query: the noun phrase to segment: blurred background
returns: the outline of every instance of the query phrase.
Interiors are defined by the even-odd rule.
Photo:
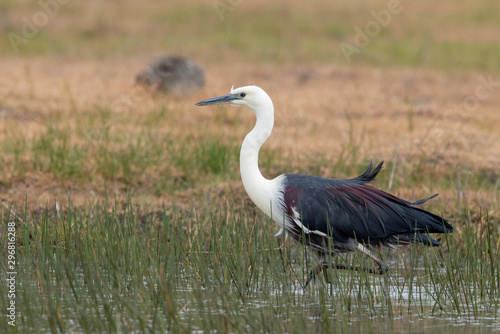
[[[340,3],[320,0],[311,5],[296,1],[246,1],[242,0],[212,1],[146,1],[139,3],[132,1],[88,1],[84,3],[69,0],[17,1],[2,1],[1,14],[3,36],[1,47],[3,56],[62,56],[89,59],[108,57],[135,57],[167,52],[174,52],[193,57],[206,64],[222,64],[226,62],[272,64],[300,64],[317,63],[346,65],[339,45],[343,42],[352,43],[357,27],[365,31],[365,25],[380,15],[381,29],[371,27],[371,39],[366,48],[352,59],[355,63],[376,66],[422,66],[450,70],[476,70],[493,71],[498,69],[499,50],[498,21],[498,2],[485,0],[453,2],[421,1],[415,4],[410,1],[355,1]],[[17,44],[12,32],[24,39]],[[391,12],[386,20],[382,12]]]
[[[434,203],[450,213],[459,205],[491,205],[498,210],[500,101],[500,2],[491,0],[437,1],[272,1],[225,0],[205,1],[67,1],[60,0],[24,1],[4,0],[0,7],[0,199],[18,206],[26,201],[35,208],[57,200],[65,203],[69,195],[78,206],[111,194],[123,199],[129,189],[138,202],[185,204],[215,198],[223,200],[246,198],[238,174],[238,148],[245,134],[253,127],[254,117],[250,111],[226,107],[198,108],[193,104],[205,98],[226,94],[232,86],[259,85],[269,93],[276,107],[276,129],[260,155],[263,174],[270,178],[285,172],[299,172],[331,177],[352,177],[363,171],[370,161],[387,161],[376,186],[412,200],[440,191],[441,197]],[[135,84],[135,76],[158,57],[173,54],[189,58],[204,71],[205,85],[201,90],[182,93],[166,93]]]

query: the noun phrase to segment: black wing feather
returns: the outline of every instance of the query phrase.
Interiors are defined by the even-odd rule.
[[[372,163],[363,174],[353,179],[341,180],[293,174],[286,174],[284,197],[284,210],[291,216],[293,209],[300,214],[302,224],[312,231],[319,231],[332,237],[336,241],[344,243],[353,238],[360,242],[371,244],[382,242],[386,239],[408,241],[415,240],[419,242],[431,245],[440,245],[437,241],[426,237],[419,233],[451,233],[454,228],[443,218],[420,208],[414,207],[437,195],[412,203],[398,198],[381,190],[365,185],[373,180],[380,171],[383,163],[379,163],[374,169]]]

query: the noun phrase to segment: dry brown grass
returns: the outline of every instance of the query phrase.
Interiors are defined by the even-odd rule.
[[[152,3],[149,7],[117,6],[113,3],[84,6],[75,4],[73,10],[82,9],[78,16],[69,10],[46,29],[63,40],[71,39],[74,32],[85,32],[96,38],[103,35],[107,41],[132,33],[142,41],[140,52],[128,45],[123,54],[98,52],[99,44],[93,41],[89,52],[15,57],[4,54],[0,62],[0,140],[5,146],[20,138],[29,141],[45,132],[49,123],[78,132],[82,127],[80,114],[97,120],[102,109],[110,109],[110,132],[131,138],[140,133],[144,120],[155,107],[166,106],[168,116],[154,127],[158,136],[169,135],[181,141],[188,137],[213,137],[229,142],[240,141],[253,124],[253,113],[239,109],[198,108],[193,105],[202,99],[226,93],[232,85],[256,84],[264,88],[273,99],[276,110],[276,128],[265,148],[281,153],[290,163],[270,172],[311,171],[311,164],[319,160],[335,162],[343,151],[358,146],[358,164],[369,160],[391,162],[398,145],[398,168],[395,176],[401,185],[395,192],[411,199],[439,191],[452,206],[457,190],[452,187],[441,188],[428,178],[416,185],[406,175],[422,162],[440,177],[454,178],[459,165],[462,173],[486,172],[495,183],[500,162],[500,112],[500,86],[469,113],[453,107],[475,93],[481,77],[500,81],[498,74],[477,70],[438,70],[432,67],[377,67],[301,60],[311,56],[291,57],[292,62],[260,60],[258,52],[242,60],[238,45],[212,49],[195,37],[198,33],[221,25],[211,6],[199,1],[182,8],[184,2]],[[35,206],[42,206],[55,200],[65,201],[70,193],[75,204],[81,205],[92,199],[101,199],[105,189],[123,199],[129,187],[146,203],[177,202],[190,203],[196,195],[211,191],[244,195],[236,175],[218,185],[204,183],[193,189],[185,189],[159,195],[149,193],[149,187],[166,172],[161,167],[149,168],[136,184],[128,185],[119,180],[107,180],[97,177],[88,182],[70,179],[60,179],[54,175],[37,171],[20,172],[13,163],[14,155],[5,155],[0,170],[0,198],[5,202],[21,203],[26,199]],[[166,31],[182,36],[172,42],[172,50],[191,55],[206,69],[207,87],[199,93],[187,96],[159,96],[133,86],[133,76],[160,52],[152,46]],[[437,40],[499,42],[493,23],[487,21],[484,25],[462,24],[462,29],[473,26],[466,34],[454,28],[464,12],[480,13],[484,6],[468,0],[457,8],[455,2],[422,1],[407,10],[402,24],[390,26],[384,38],[401,39],[409,34],[417,35],[422,16],[429,13],[424,30]],[[387,2],[373,1],[367,4],[307,4],[298,1],[274,4],[259,2],[244,2],[230,14],[238,18],[227,17],[232,24],[247,11],[255,14],[268,9],[271,13],[279,12],[295,21],[305,17],[313,18],[306,34],[323,33],[324,14],[314,6],[330,6],[354,26],[365,23],[368,17],[356,14],[367,8],[382,8]],[[471,189],[466,200],[481,205],[498,204],[491,188]],[[192,13],[189,17],[201,17],[203,21],[183,30],[175,30],[176,25],[169,12]],[[167,16],[163,28],[144,19],[153,12]],[[337,175],[327,163],[318,168],[318,175],[346,177],[354,175]],[[32,13],[33,6],[13,8],[11,19]],[[117,24],[112,24],[102,15],[112,11]],[[76,135],[69,138],[72,143],[85,140]],[[294,34],[283,27],[284,39]]]
[[[476,112],[465,115],[446,113],[456,102],[473,93],[481,73],[440,73],[435,71],[411,69],[399,70],[323,65],[311,65],[301,68],[274,65],[262,68],[257,64],[231,64],[231,75],[223,75],[228,65],[207,67],[208,86],[196,95],[180,97],[165,97],[150,95],[133,86],[131,73],[141,68],[148,59],[134,58],[119,63],[114,59],[106,59],[98,62],[64,59],[4,60],[0,83],[3,112],[0,127],[0,141],[19,137],[34,138],[45,130],[49,119],[55,117],[62,126],[78,131],[75,114],[95,112],[95,106],[109,106],[116,117],[125,119],[112,131],[134,133],[134,125],[141,124],[141,116],[160,103],[166,103],[171,115],[161,130],[182,140],[187,136],[211,136],[240,140],[253,125],[253,114],[246,110],[229,108],[224,111],[195,107],[194,103],[204,98],[226,93],[231,85],[257,84],[266,89],[273,99],[276,110],[276,128],[266,147],[299,160],[292,164],[292,170],[299,171],[307,166],[308,159],[323,156],[326,161],[334,161],[352,139],[359,144],[359,156],[362,160],[391,161],[397,143],[399,150],[399,165],[409,165],[422,159],[436,160],[436,167],[444,177],[458,165],[467,171],[490,170],[495,172],[500,160],[500,142],[497,130],[500,126],[500,115],[497,110],[500,96],[494,95],[489,99],[481,102]],[[26,196],[40,204],[52,201],[54,196],[61,197],[71,188],[73,200],[81,203],[93,193],[98,197],[103,193],[102,184],[83,185],[66,180],[62,183],[49,174],[33,173],[19,177],[16,170],[10,169],[8,159],[1,179],[4,185],[3,200],[23,201]],[[322,176],[334,176],[331,169],[323,167]],[[118,184],[113,188],[122,195],[126,186]],[[218,124],[214,121],[221,112],[226,122]],[[428,183],[416,187],[431,188]],[[172,200],[171,196],[154,200]]]

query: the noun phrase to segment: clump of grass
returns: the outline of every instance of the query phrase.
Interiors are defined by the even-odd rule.
[[[49,125],[45,133],[44,133],[32,143],[31,149],[32,151],[32,168],[40,171],[53,173],[58,177],[62,179],[74,178],[81,179],[85,179],[88,174],[88,165],[84,162],[87,160],[81,147],[70,144],[70,135],[69,130],[62,129],[53,127]]]
[[[239,147],[233,143],[226,143],[220,140],[212,138],[199,138],[189,137],[180,143],[172,140],[168,145],[169,162],[182,170],[185,174],[195,175],[201,173],[211,175],[230,174],[236,165],[238,160]]]
[[[239,147],[233,144],[226,144],[216,139],[206,140],[206,139],[199,142],[200,146],[195,150],[197,151],[192,158],[195,159],[197,158],[201,160],[199,163],[203,171],[210,174],[230,174],[238,161],[239,151]]]

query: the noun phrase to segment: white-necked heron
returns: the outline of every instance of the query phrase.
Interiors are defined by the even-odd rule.
[[[240,155],[240,168],[243,185],[250,198],[266,215],[270,217],[281,227],[276,237],[284,232],[298,241],[306,244],[323,256],[333,253],[343,253],[358,250],[372,258],[378,264],[378,269],[369,272],[382,274],[386,269],[381,260],[369,250],[375,247],[385,246],[393,248],[414,242],[430,246],[440,246],[439,242],[428,237],[428,233],[451,233],[454,228],[443,218],[416,206],[438,195],[412,203],[370,186],[366,184],[373,181],[382,168],[382,162],[374,168],[371,164],[363,174],[353,179],[333,179],[315,176],[292,174],[284,174],[270,180],[262,176],[258,164],[259,150],[271,134],[274,124],[274,107],[271,99],[264,90],[256,86],[247,86],[235,89],[232,88],[229,94],[201,101],[196,105],[230,104],[234,106],[246,106],[256,113],[256,126],[248,133],[243,142]],[[341,269],[360,269],[340,264],[334,265]],[[318,271],[330,265],[325,259],[318,269]],[[317,272],[313,271],[307,283]]]

